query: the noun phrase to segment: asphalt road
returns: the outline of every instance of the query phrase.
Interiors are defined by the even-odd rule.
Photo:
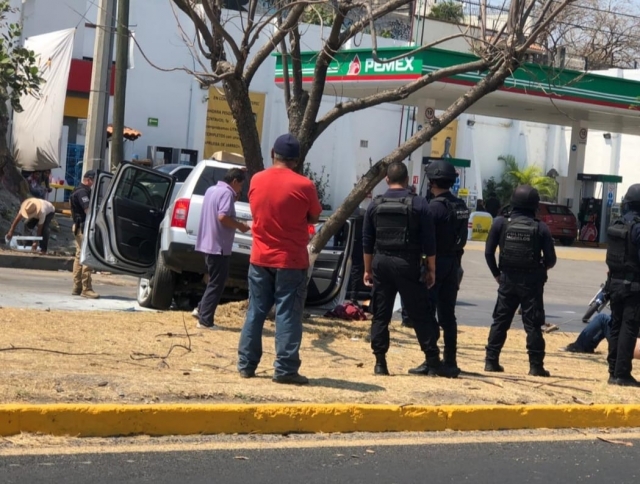
[[[77,484],[90,482],[94,484],[120,483],[189,484],[209,483],[242,484],[252,483],[307,484],[332,483],[366,484],[379,483],[453,483],[470,482],[475,484],[514,483],[635,483],[639,477],[637,447],[640,441],[631,441],[632,447],[607,443],[598,440],[509,443],[490,443],[378,446],[373,438],[369,447],[350,446],[326,448],[199,450],[196,444],[192,450],[179,452],[108,453],[64,455],[3,456],[0,460],[0,473],[4,484],[18,483]]]
[[[44,308],[74,310],[105,310],[128,311],[141,310],[136,301],[137,279],[123,276],[94,276],[94,288],[102,297],[97,301],[70,296],[71,274],[67,272],[35,271],[8,269],[0,269],[0,307]],[[559,259],[557,266],[550,272],[545,291],[545,301],[547,322],[559,325],[563,331],[578,332],[584,327],[581,318],[590,300],[604,281],[606,268],[603,262],[585,262]],[[488,326],[491,322],[491,316],[495,302],[497,286],[486,266],[483,253],[477,250],[466,250],[462,264],[465,271],[457,309],[459,325]],[[520,318],[516,317],[513,327],[523,327]]]

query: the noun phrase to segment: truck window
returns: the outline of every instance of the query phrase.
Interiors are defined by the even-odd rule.
[[[208,166],[206,165],[196,184],[193,194],[204,196],[208,188],[215,185],[218,181],[223,179],[227,171],[227,169]],[[248,202],[248,195],[249,183],[245,182],[243,189],[240,195],[239,201],[244,202]]]

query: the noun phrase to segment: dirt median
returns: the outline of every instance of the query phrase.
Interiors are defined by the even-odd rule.
[[[580,355],[561,352],[560,348],[572,341],[575,335],[556,332],[545,336],[547,343],[546,365],[553,377],[546,379],[529,377],[524,331],[511,329],[501,362],[507,371],[500,375],[483,373],[484,348],[489,328],[459,327],[459,364],[464,372],[458,380],[409,376],[406,371],[423,360],[412,331],[392,323],[392,345],[388,357],[391,378],[373,376],[373,359],[367,339],[370,322],[349,322],[316,317],[306,319],[301,356],[303,361],[301,372],[311,379],[311,385],[304,387],[281,386],[271,382],[273,357],[273,321],[265,323],[264,354],[257,379],[240,380],[235,369],[238,339],[246,308],[244,302],[225,305],[219,309],[217,321],[222,331],[198,331],[189,313],[128,313],[43,311],[0,308],[0,361],[3,377],[0,381],[1,402],[57,403],[70,402],[168,403],[189,401],[243,403],[254,402],[335,402],[437,405],[446,404],[500,404],[637,403],[637,390],[608,386],[606,361],[603,354]]]

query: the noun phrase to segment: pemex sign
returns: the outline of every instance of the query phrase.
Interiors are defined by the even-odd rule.
[[[374,58],[370,49],[359,49],[336,53],[328,68],[327,75],[327,82],[340,81],[344,82],[355,81],[409,81],[419,78],[422,74],[422,58],[418,55],[412,55],[388,62],[379,62]],[[304,82],[311,82],[313,78],[317,53],[313,52],[304,52],[302,56],[302,70]],[[377,58],[381,61],[397,57],[406,52],[400,49],[379,49]],[[282,56],[278,55],[276,59],[276,66],[275,79],[276,83],[284,83]]]

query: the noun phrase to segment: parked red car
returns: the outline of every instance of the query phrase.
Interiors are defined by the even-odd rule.
[[[576,240],[578,233],[578,224],[575,216],[568,207],[554,203],[540,202],[537,214],[538,219],[546,223],[550,230],[552,237],[560,241],[561,245],[570,246]],[[510,204],[501,209],[501,215],[507,215],[511,210]]]

